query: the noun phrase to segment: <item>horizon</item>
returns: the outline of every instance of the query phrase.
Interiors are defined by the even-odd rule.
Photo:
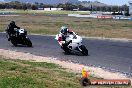
[[[102,3],[104,3],[110,5],[124,5],[125,4],[129,5],[129,3],[127,2],[131,1],[132,1],[132,0],[113,0],[115,1],[111,0],[77,0],[80,1],[98,1]],[[5,0],[0,0],[0,1],[4,1]]]

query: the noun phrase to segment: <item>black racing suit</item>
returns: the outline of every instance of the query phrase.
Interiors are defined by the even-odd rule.
[[[20,27],[19,27],[14,24],[14,25],[9,24],[6,30],[7,34],[8,32],[9,38],[8,40],[10,40],[10,37],[15,34],[15,32],[14,28],[20,29]]]

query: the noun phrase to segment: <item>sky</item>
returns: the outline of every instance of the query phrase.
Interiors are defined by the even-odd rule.
[[[106,4],[113,5],[122,5],[126,4],[129,5],[128,2],[128,1],[132,1],[132,0],[78,0],[81,1],[97,1],[102,2]]]

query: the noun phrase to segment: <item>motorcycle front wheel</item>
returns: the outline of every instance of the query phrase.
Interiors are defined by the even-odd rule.
[[[81,53],[86,56],[88,56],[88,52],[87,48],[83,45],[81,45],[80,48],[82,50]]]
[[[25,40],[27,46],[30,47],[32,47],[32,43],[29,38],[26,38],[26,42]]]

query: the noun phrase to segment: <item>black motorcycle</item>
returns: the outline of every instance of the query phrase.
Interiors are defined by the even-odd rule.
[[[19,44],[24,45],[26,45],[28,47],[32,47],[32,43],[28,37],[27,36],[27,31],[24,29],[14,29],[15,31],[15,33],[10,35],[9,41],[11,41],[11,42],[14,46],[18,46]],[[7,32],[7,37],[9,37],[8,33]]]

